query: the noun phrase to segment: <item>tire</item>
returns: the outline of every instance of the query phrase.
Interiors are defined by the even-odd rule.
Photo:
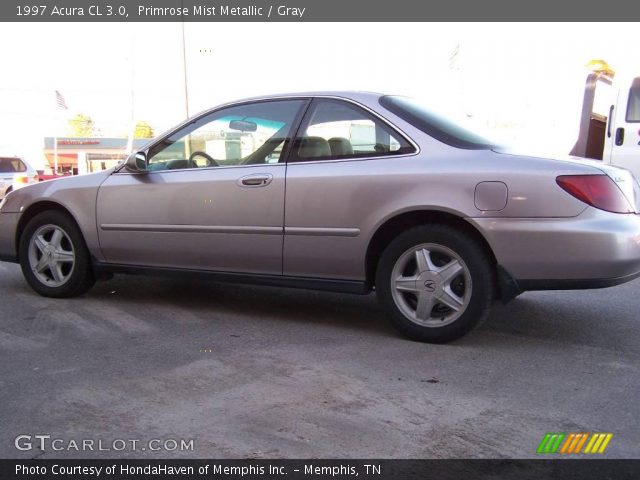
[[[376,274],[376,291],[394,327],[410,339],[431,343],[445,343],[460,338],[486,319],[494,297],[495,287],[495,270],[487,255],[479,244],[462,231],[446,225],[435,225],[415,227],[402,233],[387,246],[380,258]]]
[[[75,222],[67,215],[59,211],[51,210],[39,213],[30,220],[25,227],[19,241],[19,259],[23,274],[27,282],[34,291],[46,297],[65,298],[77,296],[86,292],[94,285],[95,281],[89,253],[81,233]]]

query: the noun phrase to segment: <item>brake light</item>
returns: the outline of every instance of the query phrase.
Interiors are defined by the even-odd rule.
[[[579,200],[587,204],[599,209],[615,213],[633,213],[633,210],[623,193],[608,175],[603,174],[601,175],[568,175],[558,176],[556,179],[557,184],[564,190]]]
[[[23,176],[21,175],[14,178],[15,183],[22,184],[27,184],[29,180],[27,176]]]

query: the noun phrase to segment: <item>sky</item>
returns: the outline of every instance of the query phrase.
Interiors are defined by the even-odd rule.
[[[134,121],[147,121],[159,133],[184,120],[188,108],[189,115],[234,99],[279,92],[352,89],[411,95],[435,108],[457,114],[482,129],[491,128],[495,136],[526,147],[545,146],[566,154],[575,141],[588,60],[604,59],[618,71],[640,72],[640,57],[630,54],[639,23],[436,23],[185,23],[184,28],[186,63],[186,93],[181,23],[37,23],[0,25],[0,42],[11,47],[0,50],[3,73],[0,79],[0,152],[22,155],[35,164],[42,162],[42,137],[67,134],[67,120],[79,112],[90,116],[103,136],[126,135]],[[54,90],[63,94],[69,110],[56,109]]]

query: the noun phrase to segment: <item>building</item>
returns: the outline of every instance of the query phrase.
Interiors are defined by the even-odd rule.
[[[110,168],[126,158],[129,153],[127,148],[128,138],[81,138],[57,137],[57,153],[58,173],[64,174],[68,173],[79,174],[94,172]],[[51,171],[55,172],[55,160],[56,154],[53,137],[44,137],[44,155]],[[140,149],[152,139],[138,139],[133,142],[134,151]]]

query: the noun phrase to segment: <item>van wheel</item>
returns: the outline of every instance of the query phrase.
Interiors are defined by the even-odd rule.
[[[457,229],[444,225],[415,227],[401,234],[390,243],[381,256],[376,275],[376,289],[380,299],[396,329],[411,339],[432,343],[444,343],[460,338],[486,318],[492,303],[495,288],[494,269],[485,252],[476,242]]]
[[[19,249],[19,257],[23,275],[32,289],[43,296],[60,298],[77,296],[89,290],[95,282],[89,253],[81,233],[74,221],[67,215],[58,211],[45,211],[37,215],[28,222],[20,238]]]

